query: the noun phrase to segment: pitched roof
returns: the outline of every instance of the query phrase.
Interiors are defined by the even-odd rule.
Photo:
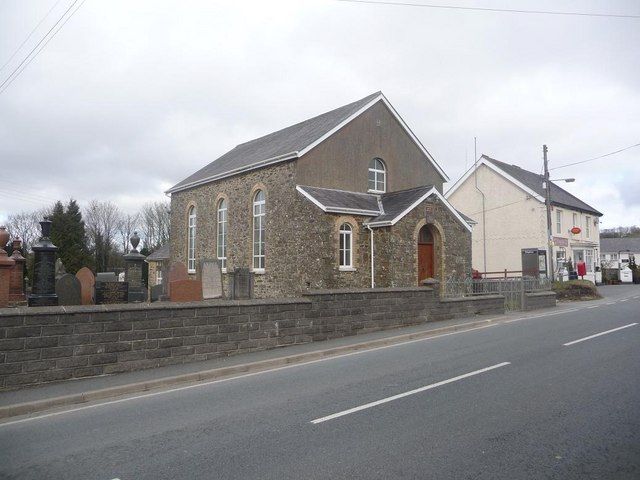
[[[461,214],[451,206],[447,200],[431,185],[423,186],[401,191],[385,193],[381,195],[305,186],[299,186],[295,188],[305,197],[324,211],[330,213],[343,213],[373,217],[365,223],[375,228],[393,225],[428,197],[433,196],[437,197],[465,227],[470,230],[471,223],[476,223]]]
[[[160,261],[165,260],[170,258],[170,245],[166,244],[160,247],[146,258],[146,261]]]
[[[446,182],[448,177],[419,141],[390,104],[381,92],[376,92],[359,100],[275,132],[238,145],[234,148],[169,189],[166,193],[171,193],[253,169],[279,162],[293,159],[301,156],[327,137],[364,111],[379,101],[384,102]]]
[[[543,187],[543,176],[539,174],[523,169],[516,165],[505,163],[484,155],[481,157],[492,163],[500,169],[526,186],[540,196],[544,197],[546,193]],[[558,206],[565,207],[588,213],[592,213],[598,216],[602,216],[603,214],[559,186],[555,182],[551,182],[551,203]]]
[[[633,253],[640,253],[640,237],[607,238],[601,237],[600,240],[600,251],[604,253],[605,252],[612,252],[629,251]]]

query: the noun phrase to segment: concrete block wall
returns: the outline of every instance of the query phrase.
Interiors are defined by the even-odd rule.
[[[525,311],[554,307],[556,306],[556,293],[551,291],[545,291],[543,292],[539,292],[525,293],[523,309]]]
[[[504,297],[492,296],[440,301],[431,288],[403,288],[320,291],[311,292],[301,298],[236,301],[222,300],[182,304],[140,304],[0,309],[0,390],[57,381],[138,370],[173,364],[205,360],[217,357],[325,340],[378,330],[480,313],[504,313]]]

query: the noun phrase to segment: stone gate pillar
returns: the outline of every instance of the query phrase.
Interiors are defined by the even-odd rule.
[[[24,272],[26,260],[22,255],[20,251],[22,243],[20,239],[17,237],[12,241],[13,252],[10,258],[14,260],[15,264],[11,273],[9,299],[10,303],[20,303],[25,301],[24,284]]]
[[[3,225],[0,229],[0,307],[7,307],[9,304],[10,280],[12,270],[15,265],[15,261],[7,256],[7,252],[3,249],[7,244],[10,236]]]
[[[51,241],[49,237],[51,229],[52,222],[48,220],[40,222],[42,232],[42,236],[39,240],[32,248],[34,255],[34,270],[32,288],[32,293],[28,298],[28,306],[54,306],[58,304],[58,298],[55,292],[55,264],[57,247]]]
[[[137,247],[141,239],[135,231],[130,240],[133,249],[128,254],[124,255],[125,265],[125,282],[128,282],[128,302],[142,302],[146,301],[147,295],[147,291],[142,282],[142,275],[143,263],[146,257],[138,252]]]

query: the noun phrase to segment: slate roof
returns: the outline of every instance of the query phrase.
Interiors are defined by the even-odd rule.
[[[166,260],[170,258],[170,244],[165,244],[159,248],[147,257],[145,261],[159,261]]]
[[[482,158],[492,163],[500,169],[532,190],[543,197],[546,195],[543,185],[543,179],[542,175],[523,169],[518,166],[502,162],[487,156],[483,154]],[[555,183],[551,181],[551,204],[593,214],[597,216],[602,216],[603,214],[559,186]]]
[[[605,252],[612,252],[629,251],[633,253],[640,253],[640,237],[609,238],[600,237],[600,251],[604,253]]]
[[[383,208],[383,212],[378,216],[370,221],[371,223],[384,222],[390,222],[406,210],[428,192],[433,189],[432,184],[411,189],[401,191],[385,193],[381,195],[381,199]]]
[[[391,192],[380,195],[298,185],[296,189],[308,199],[324,211],[331,213],[345,213],[373,217],[365,223],[375,227],[382,227],[392,225],[398,221],[414,207],[421,198],[427,196],[434,196],[445,205],[460,222],[471,231],[471,225],[478,223],[458,212],[431,184],[401,191]]]
[[[380,210],[377,195],[347,191],[307,186],[299,186],[298,189],[301,189],[316,200],[316,204],[320,203],[325,211],[343,211],[345,212],[353,210],[362,211],[365,216],[374,216],[380,214]]]
[[[382,92],[376,92],[359,100],[275,132],[241,144],[175,185],[168,192],[180,189],[193,183],[203,182],[236,170],[242,170],[256,164],[269,161],[278,157],[290,155],[295,158],[297,153],[317,140],[364,107],[377,97],[381,97]]]

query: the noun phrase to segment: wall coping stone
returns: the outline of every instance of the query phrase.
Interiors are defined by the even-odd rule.
[[[431,292],[435,289],[428,287],[388,287],[384,288],[341,289],[310,290],[302,294],[303,296],[326,295],[351,294],[375,293],[408,292]]]
[[[468,297],[452,298],[446,298],[440,299],[440,303],[456,303],[470,301],[475,301],[491,299],[502,299],[506,298],[502,295],[496,295],[480,295]]]
[[[524,294],[528,297],[552,297],[550,296],[556,297],[556,293],[552,291],[543,291],[541,292],[528,292]]]
[[[245,300],[230,300],[218,299],[194,302],[164,302],[144,303],[89,305],[67,306],[32,307],[4,308],[0,309],[0,318],[6,317],[48,315],[81,313],[93,313],[158,310],[186,309],[214,307],[245,306],[254,306],[292,304],[312,304],[311,300],[304,298],[290,298],[283,298],[253,299]]]

